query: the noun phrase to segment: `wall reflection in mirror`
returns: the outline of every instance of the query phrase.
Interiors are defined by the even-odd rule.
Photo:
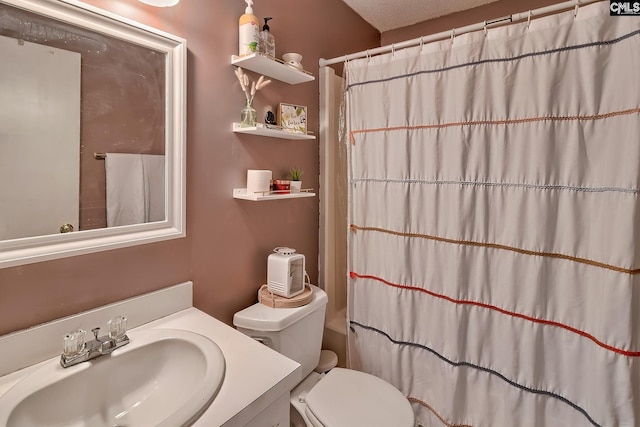
[[[63,226],[70,224],[74,232],[166,220],[166,107],[166,53],[22,9],[0,2],[0,73],[0,214],[0,241],[60,233]]]

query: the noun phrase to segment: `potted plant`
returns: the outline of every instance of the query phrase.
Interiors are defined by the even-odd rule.
[[[297,167],[293,167],[289,172],[290,186],[290,190],[292,193],[296,192],[300,192],[302,186],[301,177],[303,173],[303,170]]]

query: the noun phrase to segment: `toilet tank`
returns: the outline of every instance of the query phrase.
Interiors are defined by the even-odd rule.
[[[313,371],[319,362],[324,325],[326,306],[328,300],[327,295],[323,290],[315,286],[311,285],[313,292],[312,300],[306,305],[296,308],[272,308],[260,303],[257,303],[234,314],[233,323],[237,330],[262,342],[276,351],[301,364],[303,378]]]

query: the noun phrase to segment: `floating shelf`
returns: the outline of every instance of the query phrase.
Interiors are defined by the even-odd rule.
[[[246,188],[241,188],[237,189],[233,189],[233,198],[238,199],[254,201],[261,201],[274,200],[289,199],[300,198],[315,197],[316,194],[311,192],[302,190],[302,192],[296,193],[274,194],[247,194]]]
[[[243,127],[238,123],[233,123],[233,132],[250,134],[275,138],[295,140],[312,140],[316,139],[315,135],[304,134],[291,132],[278,129],[274,129],[261,126],[259,127]]]
[[[296,69],[280,60],[263,55],[259,53],[253,53],[253,54],[241,57],[233,55],[231,58],[231,63],[236,66],[279,80],[292,85],[312,81],[316,79],[313,75],[305,71]]]

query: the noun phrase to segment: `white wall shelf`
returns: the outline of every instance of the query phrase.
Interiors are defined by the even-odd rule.
[[[234,65],[281,81],[293,85],[315,80],[314,76],[308,72],[297,69],[275,58],[271,58],[259,53],[253,53],[253,54],[241,57],[232,55],[231,62]]]
[[[316,139],[315,135],[304,134],[287,131],[279,129],[268,128],[263,126],[251,127],[243,127],[238,123],[233,123],[233,132],[238,133],[242,133],[262,136],[276,138],[294,140],[312,140]]]
[[[315,197],[317,194],[310,192],[312,190],[303,190],[298,193],[272,194],[247,194],[246,188],[238,188],[233,190],[233,197],[236,199],[255,201],[279,200],[288,199]]]
[[[276,58],[272,58],[260,53],[255,53],[247,56],[240,57],[233,55],[231,59],[231,64],[292,85],[313,81],[315,78],[311,73],[297,69]],[[280,139],[297,140],[315,140],[317,136],[283,130],[282,128],[259,124],[253,127],[244,127],[239,123],[233,123],[232,128],[233,132]],[[305,189],[295,193],[279,193],[275,192],[255,194],[247,194],[247,188],[235,188],[233,192],[233,198],[242,200],[257,201],[278,200],[316,197],[312,189]]]

